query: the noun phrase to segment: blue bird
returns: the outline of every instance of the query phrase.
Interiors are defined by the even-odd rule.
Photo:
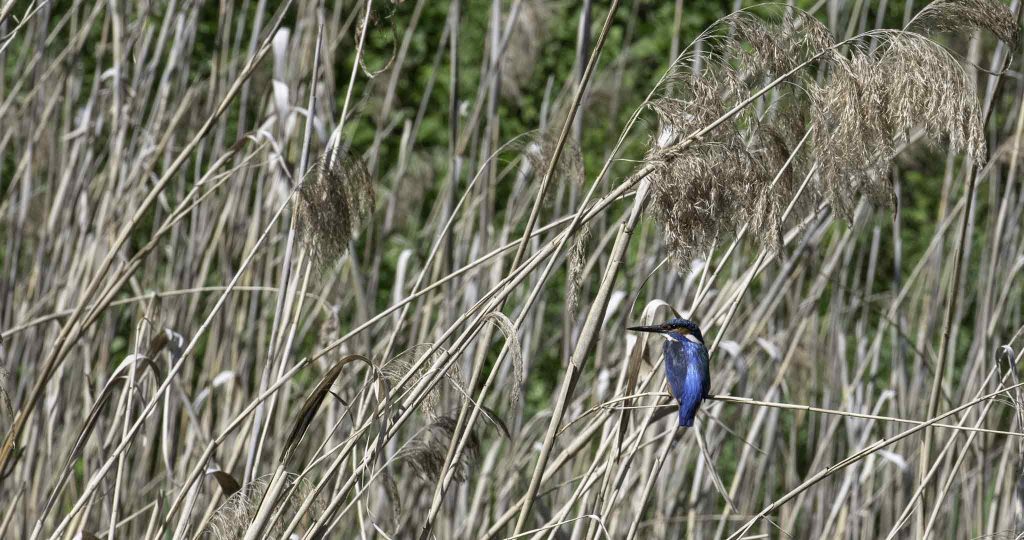
[[[708,397],[710,389],[709,354],[699,328],[694,322],[677,317],[659,325],[629,327],[628,330],[661,334],[665,339],[663,349],[665,372],[673,394],[679,405],[679,427],[692,427],[695,416],[703,400]]]

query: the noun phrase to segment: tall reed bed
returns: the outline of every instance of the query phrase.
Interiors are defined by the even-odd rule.
[[[835,538],[1016,537],[1024,533],[1024,409],[1017,367],[1024,344],[1021,146],[1020,7],[989,0],[940,0],[924,5],[829,1],[808,5],[756,5],[729,14],[683,3],[426,2],[72,2],[0,4],[0,221],[0,428],[0,536],[16,538]],[[677,315],[699,322],[712,352],[712,393],[692,430],[676,430],[657,345],[623,330]]]

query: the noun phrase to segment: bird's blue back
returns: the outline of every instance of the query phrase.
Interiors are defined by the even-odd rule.
[[[672,336],[664,344],[665,371],[674,396],[679,403],[679,426],[690,427],[703,399],[707,396],[710,390],[709,356],[706,348],[703,344]]]

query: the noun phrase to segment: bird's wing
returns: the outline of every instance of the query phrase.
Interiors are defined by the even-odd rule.
[[[701,377],[702,393],[702,397],[706,398],[710,392],[710,379],[709,358],[709,354],[707,350],[704,346],[701,346],[699,350],[699,356]]]
[[[682,347],[678,342],[670,341],[666,341],[663,349],[664,355],[664,364],[666,376],[670,385],[673,396],[678,400],[683,396],[688,364],[685,354]]]

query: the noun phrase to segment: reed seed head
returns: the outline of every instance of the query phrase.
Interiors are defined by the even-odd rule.
[[[581,186],[585,180],[585,173],[581,148],[576,140],[572,137],[568,137],[563,146],[553,172],[553,181],[569,182]],[[557,130],[549,129],[539,133],[535,140],[526,147],[526,155],[534,175],[538,179],[542,179],[550,163],[554,156],[558,141],[559,134]]]
[[[457,421],[456,417],[444,415],[439,417],[396,454],[395,461],[408,464],[415,473],[426,482],[436,482],[442,473],[449,446],[455,431]],[[464,482],[470,475],[478,460],[481,446],[479,437],[475,431],[471,432],[457,462],[453,464],[453,479],[457,482]]]
[[[912,20],[906,29],[918,32],[961,32],[973,30],[988,30],[1009,46],[1011,50],[1015,50],[1019,43],[1019,26],[1016,18],[1004,3],[993,0],[935,0],[922,9]]]
[[[528,0],[522,2],[516,19],[513,24],[501,62],[500,89],[502,96],[518,100],[522,95],[522,89],[529,84],[535,70],[537,62],[549,33],[549,25],[554,13],[552,8],[545,0]]]
[[[374,189],[370,176],[364,164],[359,158],[339,152],[337,158],[332,158],[332,152],[328,151],[316,163],[306,175],[299,189],[298,213],[301,236],[312,257],[322,268],[332,264],[345,253],[350,243],[374,209]]]
[[[248,527],[256,515],[273,475],[265,475],[250,481],[223,502],[214,514],[205,530],[205,537],[216,540],[235,540],[243,538]],[[279,516],[269,528],[264,531],[267,538],[280,538],[283,533],[315,486],[307,479],[288,472],[287,484],[289,487],[278,500],[276,512]],[[299,532],[313,525],[314,521],[327,508],[323,491],[314,498],[299,524]]]
[[[916,32],[876,31],[853,43],[848,57],[835,52],[835,42],[820,23],[800,10],[788,9],[780,23],[766,22],[748,12],[739,12],[721,20],[730,32],[726,38],[710,40],[717,45],[700,77],[676,73],[665,86],[671,93],[647,104],[658,115],[659,125],[645,160],[655,168],[650,177],[653,194],[652,211],[662,227],[667,247],[679,267],[745,226],[767,250],[779,249],[785,219],[802,217],[816,205],[806,197],[794,204],[804,172],[817,167],[815,190],[831,204],[836,213],[849,221],[861,196],[878,206],[893,206],[896,196],[887,171],[900,146],[910,141],[912,131],[922,129],[931,143],[945,142],[953,152],[964,152],[978,163],[985,161],[985,144],[975,83],[955,58],[941,46]],[[817,77],[795,75],[713,129],[695,137],[763,84],[804,65],[820,67]],[[1006,14],[986,17],[976,13],[965,24],[988,28],[1009,39]],[[797,142],[809,131],[813,136],[796,157],[792,155]],[[951,13],[979,3],[948,2]],[[933,18],[948,12],[934,8]],[[866,37],[876,40],[870,47]]]

